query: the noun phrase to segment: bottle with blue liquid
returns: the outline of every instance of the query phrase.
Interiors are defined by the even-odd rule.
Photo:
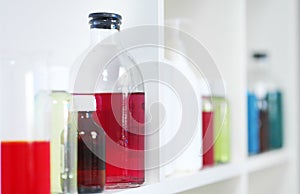
[[[282,94],[276,82],[271,75],[271,68],[269,64],[269,59],[267,53],[261,52],[257,52],[253,54],[254,64],[250,70],[249,79],[248,108],[248,132],[249,136],[248,138],[249,144],[248,148],[249,154],[253,154],[258,153],[256,149],[259,141],[259,152],[269,151],[268,150],[281,148],[283,144],[283,135]],[[257,127],[258,125],[259,137],[258,143],[255,139],[257,132]]]
[[[260,148],[259,133],[259,112],[257,104],[257,98],[254,93],[248,92],[247,96],[247,100],[248,120],[248,151],[249,155],[253,155],[259,153]]]

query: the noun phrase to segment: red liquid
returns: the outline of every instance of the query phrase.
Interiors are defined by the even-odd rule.
[[[203,143],[203,167],[210,166],[214,165],[214,135],[213,116],[213,112],[202,112],[202,121],[203,129],[202,133]]]
[[[78,173],[78,193],[99,193],[103,191],[105,183],[105,136],[103,131],[94,121],[93,116],[93,112],[79,112],[78,115]]]
[[[268,118],[269,118],[267,110],[261,110],[263,109],[259,110],[259,122],[260,132],[260,152],[264,152],[268,150],[269,148],[269,133],[268,135],[269,126],[268,122],[269,122]]]
[[[1,167],[2,175],[2,194],[50,194],[50,142],[1,142],[1,155],[2,161]]]
[[[96,94],[97,110],[97,115],[101,125],[106,133],[106,187],[111,188],[134,187],[144,183],[144,122],[145,118],[144,113],[144,101],[145,103],[144,93],[132,93],[127,95],[119,93],[104,93],[100,94]]]

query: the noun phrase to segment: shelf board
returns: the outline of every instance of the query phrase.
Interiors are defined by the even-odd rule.
[[[247,162],[246,163],[246,168],[244,168],[247,172],[248,173],[259,171],[265,169],[283,164],[288,162],[289,160],[289,156],[288,152],[284,149],[280,149],[278,150],[274,150],[266,152],[261,154],[250,156]]]
[[[105,193],[112,194],[118,193],[119,194],[128,194],[135,193],[139,194],[156,193],[177,193],[196,188],[228,180],[240,176],[244,173],[250,173],[273,167],[279,165],[287,163],[289,156],[288,152],[284,149],[280,149],[252,156],[242,165],[230,164],[219,165],[214,167],[208,168],[195,173],[177,174],[172,177],[167,178],[160,182],[141,186],[141,187],[129,189],[110,190],[106,190]]]
[[[231,179],[240,175],[241,169],[232,164],[225,164],[214,167],[205,169],[195,173],[190,174],[186,174],[176,175],[176,177],[171,177],[164,180],[160,182],[148,185],[144,185],[138,188],[119,190],[108,190],[104,193],[122,193],[120,194],[139,193],[143,194],[148,193],[176,193],[207,185],[227,180]]]

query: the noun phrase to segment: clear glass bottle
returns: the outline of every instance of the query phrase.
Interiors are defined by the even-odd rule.
[[[78,112],[75,110],[73,101],[73,97],[70,102],[70,106],[68,114],[68,125],[67,130],[63,130],[63,133],[61,133],[61,166],[62,164],[61,171],[61,185],[63,193],[72,194],[77,194],[78,192],[77,168],[78,166],[78,131]]]
[[[69,73],[67,68],[62,66],[52,66],[50,69],[50,84],[52,105],[51,110],[51,193],[54,194],[67,193],[72,194],[77,193],[77,168],[76,161],[77,161],[76,154],[77,156],[76,131],[74,129],[69,127],[70,118],[70,104],[71,96],[68,92]],[[74,139],[70,139],[71,136]]]
[[[123,52],[119,42],[120,37],[117,35],[120,29],[122,17],[114,13],[93,13],[89,15],[90,19],[91,36],[91,46],[82,58],[80,65],[74,68],[76,77],[72,79],[74,83],[74,93],[79,94],[94,94],[96,98],[97,108],[98,124],[103,127],[106,133],[106,188],[116,188],[135,187],[141,185],[145,179],[144,155],[145,141],[144,130],[145,114],[144,110],[145,104],[145,97],[143,81],[141,73],[139,69],[127,54]]]
[[[202,154],[202,106],[201,91],[199,90],[200,82],[200,76],[194,68],[192,63],[188,61],[185,57],[177,53],[166,51],[165,54],[165,62],[172,65],[175,70],[168,72],[167,71],[165,76],[170,76],[172,85],[180,89],[182,93],[186,97],[180,96],[184,102],[185,109],[191,111],[188,113],[194,112],[189,109],[191,106],[198,110],[198,116],[194,122],[195,126],[188,128],[184,125],[178,125],[178,121],[182,121],[182,115],[184,111],[182,107],[178,107],[177,101],[179,96],[172,95],[173,91],[169,90],[161,90],[160,94],[164,101],[165,108],[170,108],[166,111],[171,111],[167,114],[170,124],[164,123],[160,140],[162,145],[168,144],[176,135],[184,131],[185,136],[181,136],[181,143],[186,144],[182,147],[170,146],[169,145],[162,157],[170,157],[168,164],[162,167],[166,177],[173,176],[177,176],[175,174],[197,172],[202,168],[203,161]],[[180,78],[186,79],[183,82]],[[174,157],[177,153],[178,157]],[[198,99],[196,100],[190,100],[192,99]],[[172,161],[171,158],[175,158]],[[191,97],[192,95],[196,96]],[[174,154],[174,156],[170,154]]]
[[[45,65],[34,59],[25,56],[23,60],[22,56],[16,60],[0,59],[0,80],[5,83],[1,89],[3,102],[1,111],[6,110],[2,113],[1,132],[1,185],[2,183],[1,193],[5,194],[26,193],[38,194],[36,193],[50,194],[50,134],[49,123],[51,99],[50,99],[47,80],[47,69]]]
[[[178,173],[187,173],[199,171],[202,167],[202,116],[202,105],[201,92],[199,88],[201,85],[201,78],[202,76],[196,66],[184,54],[187,50],[186,46],[182,39],[180,30],[177,30],[176,33],[166,37],[165,41],[170,44],[174,44],[176,48],[180,48],[181,53],[170,49],[164,49],[164,63],[171,65],[170,71],[160,72],[160,75],[170,78],[170,85],[176,90],[180,90],[181,94],[174,95],[172,90],[167,89],[163,89],[159,92],[167,112],[168,110],[166,118],[170,118],[163,126],[160,140],[162,145],[167,144],[176,138],[175,136],[183,132],[184,132],[179,140],[186,145],[182,146],[170,146],[164,151],[167,153],[162,153],[163,157],[167,157],[174,158],[174,160],[170,161],[164,166],[162,168],[166,176],[172,176]],[[198,113],[195,120],[191,121],[191,117],[189,117],[189,123],[194,122],[195,126],[193,127],[187,127],[182,120],[183,118],[181,114],[186,114],[185,110],[188,110],[188,114]],[[186,21],[179,19],[174,20],[167,20],[166,25],[180,29],[185,25],[189,25]],[[180,96],[181,104],[184,108],[178,106],[178,99]],[[174,153],[179,154],[176,158]],[[177,121],[182,122],[180,126]],[[191,107],[196,109],[191,111]],[[170,153],[174,154],[173,157]]]

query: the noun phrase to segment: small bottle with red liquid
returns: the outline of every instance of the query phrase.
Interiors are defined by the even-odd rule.
[[[50,194],[50,131],[49,124],[51,101],[47,84],[47,68],[41,62],[35,65],[35,61],[32,59],[25,59],[16,60],[0,60],[0,77],[7,83],[0,88],[3,93],[2,100],[6,103],[1,104],[2,110],[5,110],[5,114],[2,114],[1,127],[1,193],[6,194],[28,193],[33,194]]]
[[[206,87],[206,86],[202,88],[202,95],[203,93],[202,102],[202,126],[203,150],[203,167],[213,166],[214,164],[214,117],[213,102],[211,94],[208,87]]]
[[[77,116],[78,136],[78,148],[77,181],[78,193],[98,193],[104,191],[105,181],[105,135],[104,130],[96,123],[97,117],[96,112],[96,103],[94,95],[73,95],[73,105],[74,110],[73,115],[76,111]]]
[[[89,15],[91,32],[91,45],[78,62],[72,67],[71,79],[73,86],[73,94],[94,94],[96,99],[98,124],[103,128],[106,134],[106,188],[119,188],[136,187],[144,183],[145,177],[145,157],[144,153],[145,145],[144,127],[145,115],[145,96],[142,76],[140,70],[124,50],[122,50],[121,41],[123,37],[119,33],[122,18],[119,14],[99,12],[101,13],[93,13]]]

